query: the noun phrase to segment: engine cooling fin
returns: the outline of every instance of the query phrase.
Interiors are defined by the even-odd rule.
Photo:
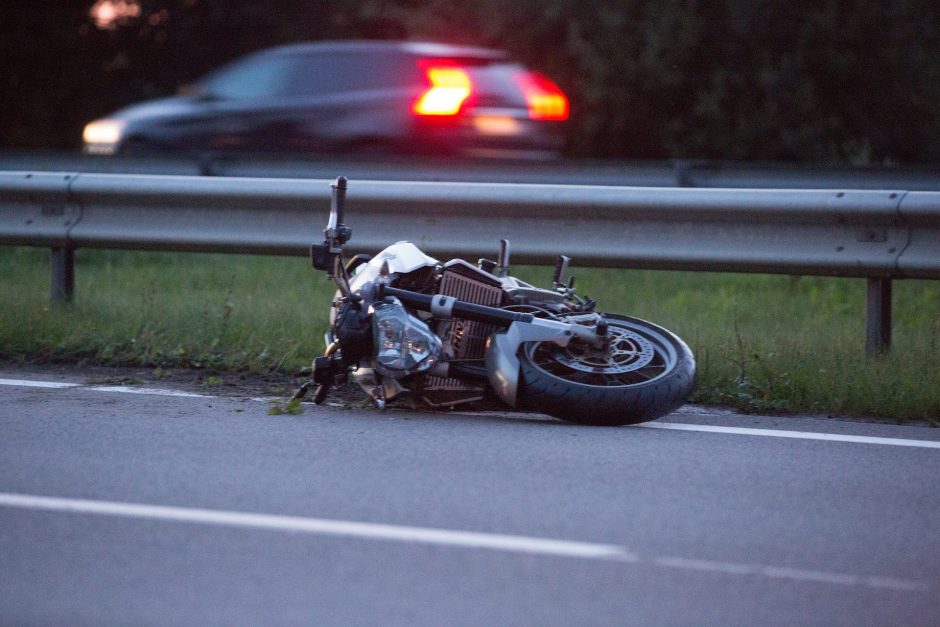
[[[503,304],[504,293],[498,278],[462,260],[455,260],[445,264],[438,293],[464,301],[482,305],[498,307]],[[484,358],[487,338],[498,328],[494,325],[460,319],[438,321],[437,331],[444,342],[445,350],[451,360],[468,361],[478,361]],[[424,402],[433,407],[443,408],[484,399],[486,386],[464,379],[427,376],[418,394]]]

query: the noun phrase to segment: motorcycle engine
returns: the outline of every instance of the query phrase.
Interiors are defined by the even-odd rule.
[[[503,304],[504,292],[498,278],[462,260],[456,259],[444,265],[438,293],[476,304],[498,307]],[[436,331],[443,341],[445,353],[450,361],[468,361],[483,360],[485,352],[486,340],[497,328],[493,325],[460,319],[438,320]],[[419,392],[420,399],[434,407],[447,407],[483,399],[486,389],[483,384],[463,379],[427,376]]]

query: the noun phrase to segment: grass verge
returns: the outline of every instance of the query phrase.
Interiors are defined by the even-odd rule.
[[[675,331],[689,343],[698,358],[699,380],[693,401],[725,405],[748,411],[788,411],[940,421],[940,282],[900,281],[895,284],[894,341],[892,353],[877,359],[864,358],[864,280],[852,279],[590,269],[577,270],[579,293],[597,298],[600,309],[646,318]],[[0,255],[0,356],[27,361],[66,361],[161,368],[188,367],[257,372],[298,370],[322,351],[332,285],[303,259],[242,256],[80,250],[77,255],[75,303],[53,307],[49,301],[49,254],[46,250],[4,247]],[[536,284],[548,284],[550,268],[516,268],[513,273]]]

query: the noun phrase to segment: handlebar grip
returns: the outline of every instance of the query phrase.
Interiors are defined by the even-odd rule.
[[[330,223],[328,228],[334,228],[344,223],[344,215],[348,178],[339,175],[331,185],[332,190]]]

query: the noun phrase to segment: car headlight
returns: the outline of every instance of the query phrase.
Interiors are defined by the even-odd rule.
[[[124,120],[110,119],[99,119],[88,124],[84,127],[83,136],[83,140],[86,145],[96,145],[113,146],[121,140],[126,124]]]

